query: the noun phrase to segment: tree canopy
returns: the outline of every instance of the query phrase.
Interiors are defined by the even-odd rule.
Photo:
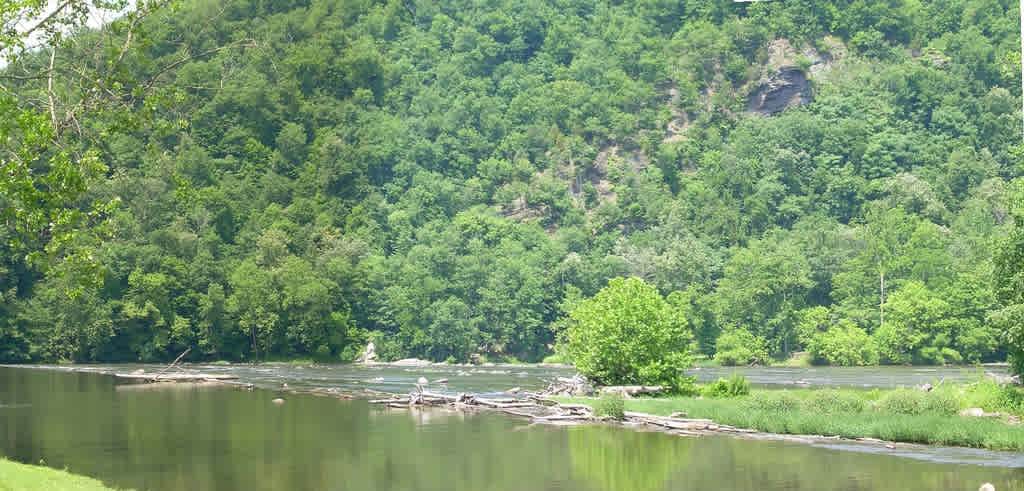
[[[608,385],[663,385],[679,391],[689,382],[682,374],[682,370],[690,366],[692,360],[688,357],[692,335],[683,316],[660,296],[655,288],[636,278],[616,278],[594,296],[578,303],[569,314],[570,320],[567,336],[569,354],[577,370],[597,383]]]
[[[190,346],[190,360],[352,359],[372,340],[384,360],[408,357],[464,361],[478,354],[494,359],[541,360],[566,338],[573,311],[622,276],[644,281],[643,296],[661,299],[694,336],[693,348],[702,355],[748,364],[807,350],[819,364],[1001,362],[1017,344],[1000,337],[1015,301],[1014,207],[1005,205],[1022,173],[1019,8],[1004,0],[787,1],[783,2],[531,0],[524,2],[294,0],[273,2],[249,0],[110,3],[115,9],[136,6],[105,26],[82,25],[80,15],[90,2],[69,2],[43,44],[18,46],[18,24],[45,11],[45,1],[23,0],[0,15],[3,47],[15,53],[0,72],[0,213],[0,361],[151,361],[171,359]],[[782,84],[799,99],[768,92]]]

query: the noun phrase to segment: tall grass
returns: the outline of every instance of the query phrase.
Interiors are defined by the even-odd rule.
[[[987,412],[1001,411],[1016,415],[1024,406],[1024,392],[987,382],[961,386],[949,385],[928,393],[903,389],[862,391],[829,389],[813,390],[756,390],[748,396],[729,398],[706,398],[678,397],[654,399],[633,399],[625,401],[625,410],[662,415],[683,411],[690,417],[711,419],[718,423],[772,433],[833,436],[848,438],[874,438],[892,441],[1019,451],[1024,451],[1024,426],[1008,424],[997,418],[966,417],[957,415],[958,410],[967,407],[983,407]],[[576,402],[592,403],[594,399],[577,399]]]

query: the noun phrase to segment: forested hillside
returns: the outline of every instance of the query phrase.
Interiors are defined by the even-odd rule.
[[[146,18],[146,55],[124,66],[140,80],[158,75],[167,83],[161,104],[136,103],[148,122],[120,124],[95,145],[108,169],[80,202],[121,202],[108,213],[109,237],[94,251],[103,270],[101,284],[72,294],[74,278],[34,266],[15,242],[5,239],[0,272],[0,361],[168,360],[190,346],[192,360],[302,358],[351,361],[371,339],[384,359],[467,360],[471,354],[535,361],[553,353],[569,309],[618,277],[635,276],[656,287],[696,333],[693,349],[725,363],[767,362],[805,349],[816,363],[846,364],[1002,361],[1008,352],[986,315],[994,309],[992,248],[1009,223],[1005,195],[1021,171],[1019,4],[1005,0],[792,0],[752,3],[712,0],[576,1],[189,0]],[[47,81],[14,79],[3,82],[31,101]],[[57,57],[119,56],[65,51]],[[49,52],[33,62],[52,65]]]

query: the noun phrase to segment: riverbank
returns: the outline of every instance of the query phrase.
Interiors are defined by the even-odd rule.
[[[113,491],[97,480],[46,467],[29,465],[11,461],[0,458],[0,491],[14,490],[23,491],[63,491],[67,490],[84,491]]]
[[[748,395],[728,398],[694,397],[683,396],[660,398],[629,399],[624,401],[624,410],[662,416],[682,413],[686,417],[712,420],[717,424],[777,434],[834,437],[846,439],[873,439],[894,442],[982,448],[996,450],[1024,451],[1024,426],[1020,425],[1024,398],[1016,387],[1002,386],[986,379],[971,384],[947,385],[928,392],[903,389],[866,391],[845,389],[755,390]],[[562,402],[594,405],[598,398],[558,398]],[[961,415],[962,411],[983,416]]]

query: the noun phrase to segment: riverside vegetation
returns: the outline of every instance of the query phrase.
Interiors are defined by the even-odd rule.
[[[1007,240],[1021,216],[1019,6],[1007,0],[788,1],[784,2],[531,0],[524,2],[302,0],[184,0],[167,9],[152,1],[101,29],[81,28],[82,9],[57,12],[70,30],[41,49],[23,51],[6,66],[0,104],[4,178],[0,188],[0,338],[0,361],[167,361],[191,346],[189,360],[352,359],[371,340],[383,359],[469,360],[473,354],[530,361],[572,348],[571,327],[615,277],[633,277],[652,288],[666,356],[632,356],[643,373],[683,389],[673,370],[694,351],[725,364],[765,363],[805,349],[815,363],[850,365],[1005,361],[1020,342],[1019,241]],[[14,25],[24,9],[43,9],[38,0],[6,4],[0,13]],[[21,45],[15,28],[0,37],[1,48]]]
[[[603,407],[604,414],[621,416],[623,410],[665,416],[682,412],[689,418],[707,418],[719,424],[780,434],[834,436],[845,438],[868,438],[889,441],[984,448],[996,450],[1024,451],[1024,427],[1019,424],[1024,412],[1024,393],[1014,386],[1001,384],[984,377],[970,384],[942,384],[927,392],[915,389],[860,390],[844,389],[751,390],[743,377],[735,376],[702,386],[695,394],[649,399],[622,399],[617,395],[592,398],[561,398],[567,402],[591,404],[596,410]],[[970,408],[985,408],[988,417],[960,415],[961,411]]]

